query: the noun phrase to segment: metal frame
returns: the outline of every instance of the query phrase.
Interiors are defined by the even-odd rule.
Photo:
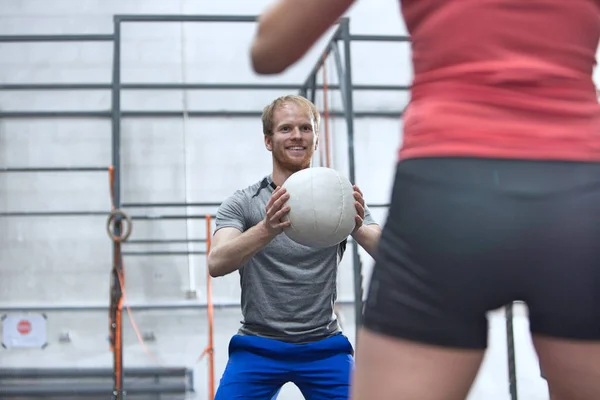
[[[104,380],[113,376],[113,370],[108,368],[13,368],[11,369],[0,369],[0,380],[3,388],[2,392],[6,398],[21,397],[33,397],[44,398],[60,396],[65,397],[83,397],[91,395],[111,395],[113,387]],[[128,394],[156,394],[158,398],[162,394],[184,394],[194,390],[193,371],[183,367],[158,368],[154,367],[138,368],[126,368],[125,374],[130,384],[127,389]],[[87,383],[64,383],[64,380],[79,380],[86,379]],[[24,380],[29,381],[26,385],[19,382]],[[95,379],[97,382],[88,382]]]
[[[110,118],[112,123],[112,165],[114,169],[114,192],[116,208],[211,207],[217,207],[220,203],[205,203],[201,202],[187,203],[121,203],[120,168],[121,119],[132,117],[183,117],[183,111],[129,111],[121,109],[121,91],[129,89],[144,90],[218,89],[223,90],[294,90],[308,96],[309,89],[314,102],[316,90],[323,89],[323,85],[316,85],[316,75],[323,64],[323,58],[316,64],[303,84],[208,83],[187,83],[183,84],[161,83],[122,83],[121,78],[121,24],[128,22],[134,23],[155,22],[183,22],[250,23],[256,21],[257,16],[147,15],[114,15],[114,33],[110,35],[52,35],[0,36],[0,42],[17,42],[38,41],[42,42],[113,41],[113,75],[111,83],[74,83],[0,84],[0,90],[25,91],[50,90],[112,90],[112,108],[108,110],[78,111],[16,111],[0,112],[0,118]],[[364,117],[399,118],[402,112],[378,111],[367,111],[357,112],[353,110],[352,91],[388,91],[409,90],[408,85],[354,85],[351,78],[350,41],[407,41],[408,37],[350,35],[348,18],[342,18],[334,35],[324,51],[325,55],[334,54],[340,85],[329,85],[327,89],[342,91],[343,109],[330,111],[331,117],[343,117],[348,127],[348,152],[351,182],[355,180],[354,143],[354,133],[353,118]],[[108,216],[108,211],[88,211],[63,210],[57,211],[16,211],[0,212],[0,217],[51,217]],[[0,167],[0,173],[71,172],[81,172],[108,171],[108,167],[89,166],[85,167]],[[221,111],[191,111],[186,114],[191,117],[259,117],[263,111]],[[142,215],[131,215],[131,220],[206,219],[205,215]],[[130,244],[203,242],[207,239],[169,239],[163,240],[142,239],[125,242]],[[361,323],[362,295],[362,279],[355,279],[355,295],[359,300],[356,310],[357,326]],[[190,252],[162,252],[136,251],[121,253],[125,255],[184,255]],[[353,261],[356,276],[362,276],[357,246],[352,244]],[[336,43],[343,41],[344,54],[343,61]],[[115,224],[114,235],[120,234],[120,224]],[[371,204],[371,208],[388,206]],[[203,252],[192,252],[194,254],[203,254]]]
[[[83,305],[34,305],[30,306],[18,305],[12,306],[8,305],[4,306],[0,306],[0,312],[70,312],[104,312],[109,310],[109,306],[98,304],[92,305],[88,303]],[[129,304],[128,308],[133,311],[160,311],[167,310],[171,311],[178,310],[203,310],[209,308],[206,303],[195,301],[183,301],[179,302],[158,303],[142,304]],[[228,309],[232,308],[239,309],[241,303],[237,302],[221,302],[214,304],[214,309]],[[342,300],[337,303],[344,305],[354,305],[354,301],[350,300],[346,301]]]
[[[407,36],[359,35],[352,35],[350,31],[350,22],[348,18],[341,18],[335,31],[323,51],[322,55],[312,69],[299,91],[300,94],[308,98],[314,103],[316,99],[316,92],[323,87],[316,84],[318,74],[329,56],[333,56],[337,74],[340,84],[336,87],[341,93],[343,108],[342,112],[346,123],[347,132],[348,150],[349,180],[354,183],[356,182],[354,144],[354,120],[360,113],[354,111],[353,92],[359,88],[376,91],[403,91],[411,89],[409,85],[354,85],[352,77],[351,46],[352,41],[377,42],[407,42],[411,39]],[[354,287],[355,317],[356,336],[362,324],[363,302],[364,294],[362,264],[358,250],[357,242],[351,241]],[[371,116],[401,118],[402,111],[395,112],[378,112]],[[343,48],[343,55],[340,51],[338,44],[341,40]]]
[[[0,35],[0,43],[28,43],[71,42],[114,42],[114,34],[78,34],[70,35]],[[29,173],[52,172],[108,172],[108,166],[87,166],[85,167],[0,167],[0,173]],[[0,119],[6,118],[57,117],[56,112],[48,111],[6,111],[0,113]],[[64,85],[52,84],[0,84],[0,90],[52,90],[59,89]],[[86,114],[84,113],[75,112],[75,116],[88,117],[98,117],[99,113],[91,112]],[[0,216],[11,216],[11,213],[0,213]],[[24,216],[23,212],[19,212],[16,216]],[[74,112],[65,112],[65,117]],[[78,86],[75,84],[69,84],[63,86]],[[94,86],[89,83],[88,86]],[[41,215],[39,212],[35,215]]]
[[[202,83],[173,84],[167,83],[125,83],[121,81],[121,24],[127,23],[162,22],[254,23],[258,16],[230,16],[172,15],[114,15],[114,34],[100,35],[50,35],[0,36],[0,42],[34,42],[113,41],[113,53],[112,83],[70,83],[0,84],[0,90],[11,91],[111,90],[112,104],[109,110],[32,111],[22,110],[0,112],[0,118],[90,118],[111,119],[111,141],[112,169],[115,208],[184,207],[216,207],[220,203],[125,203],[121,201],[121,122],[123,118],[136,118],[151,117],[174,118],[185,116],[183,111],[128,111],[121,108],[121,90],[179,90],[183,89],[206,90],[287,90],[305,93],[310,89],[314,100],[315,91],[324,87],[315,83],[315,77],[323,62],[316,64],[304,84]],[[407,90],[408,86],[362,85],[353,85],[351,77],[350,54],[350,40],[383,40],[377,37],[351,36],[349,28],[349,20],[344,18],[339,21],[337,32],[325,50],[328,55],[331,51],[335,55],[340,79],[340,85],[330,85],[328,89],[342,91],[343,110],[331,110],[330,116],[344,118],[348,127],[350,167],[350,178],[353,182],[355,178],[353,119],[363,117],[398,118],[402,112],[376,111],[353,111],[352,91]],[[91,216],[108,217],[108,211],[56,210],[52,211],[9,211],[0,213],[0,217],[72,217]],[[109,166],[55,167],[18,167],[0,167],[0,173],[87,172],[109,172]],[[134,251],[120,252],[120,243],[114,243],[113,252],[117,260],[115,270],[122,270],[119,254],[131,256],[170,256],[196,254],[203,255],[204,251]],[[225,117],[260,117],[263,111],[241,111],[217,110],[213,111],[190,111],[185,114],[190,117],[218,118]],[[362,272],[357,245],[351,240],[356,277],[355,292],[359,293],[356,308],[357,326],[360,326],[362,305]],[[131,220],[205,219],[207,215],[132,215]],[[206,242],[206,239],[143,240],[131,240],[131,244],[140,243]],[[338,40],[344,40],[344,68],[337,45]],[[117,238],[121,233],[121,225],[118,217],[113,227],[113,233]],[[115,366],[123,366],[122,353],[118,350],[115,354]],[[122,296],[119,285],[113,285],[112,296],[117,299]],[[122,398],[121,388],[114,387],[116,400]],[[31,307],[10,307],[11,311],[25,310]],[[65,306],[50,309],[73,309],[77,307]],[[146,307],[150,309],[162,308],[156,305]],[[82,306],[81,310],[94,308]],[[115,329],[114,320],[111,329]],[[170,304],[169,308],[178,306]],[[119,381],[124,381],[121,375]]]
[[[120,177],[121,135],[121,119],[126,118],[138,118],[151,117],[176,118],[185,116],[183,111],[130,111],[121,109],[121,91],[130,89],[141,90],[179,90],[183,89],[204,90],[285,90],[296,91],[314,101],[316,91],[324,88],[316,83],[316,77],[324,62],[325,57],[333,55],[340,84],[327,86],[329,90],[341,92],[343,109],[330,111],[329,115],[334,118],[343,118],[347,124],[348,145],[349,179],[355,183],[354,118],[400,118],[403,111],[354,111],[353,91],[401,91],[410,89],[410,85],[362,85],[352,83],[351,54],[351,42],[407,42],[411,40],[407,36],[353,35],[350,31],[348,18],[340,18],[337,30],[323,52],[324,56],[315,65],[303,84],[201,83],[172,84],[168,83],[121,83],[121,23],[164,22],[251,23],[256,21],[257,16],[197,15],[114,15],[114,34],[84,35],[36,35],[0,36],[0,43],[49,42],[113,42],[113,75],[111,83],[74,83],[0,84],[0,90],[20,91],[111,90],[113,106],[108,110],[78,111],[0,111],[0,118],[89,118],[112,119],[112,165],[114,169],[115,207],[120,208],[173,207],[216,207],[220,203],[121,203]],[[362,267],[357,244],[351,240],[353,262],[356,329],[362,325],[363,293]],[[1,167],[0,173],[88,172],[107,172],[109,167],[95,166],[79,167]],[[24,211],[0,213],[0,217],[26,217],[107,216],[109,211]],[[190,117],[216,118],[229,117],[260,117],[263,111],[236,111],[226,110],[204,111],[197,110],[184,113]],[[512,309],[511,304],[507,308],[507,329],[509,349],[509,367],[511,378],[511,396],[516,400],[516,385],[513,381],[515,370],[513,342]],[[205,215],[133,215],[132,220],[203,219]],[[205,242],[207,239],[168,239],[164,240],[141,239],[129,241],[132,244],[155,243],[174,243]],[[182,255],[190,252],[138,252],[121,253],[127,255]],[[114,235],[120,235],[120,223],[114,223]],[[24,310],[30,307],[10,307],[13,311]],[[343,45],[343,56],[337,44],[341,41]],[[205,252],[192,252],[199,255]]]

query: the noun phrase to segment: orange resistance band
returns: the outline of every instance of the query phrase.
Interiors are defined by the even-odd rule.
[[[117,361],[115,364],[115,381],[117,390],[123,390],[123,383],[120,378],[123,367],[120,361],[122,358],[122,334],[123,330],[122,325],[122,312],[124,304],[133,329],[139,342],[142,346],[146,354],[159,365],[159,360],[148,348],[138,327],[134,319],[132,311],[127,301],[125,282],[124,265],[121,252],[121,242],[119,237],[113,237],[115,248],[113,263],[113,275],[117,282],[111,283],[120,285],[121,295],[116,304],[113,304],[115,299],[111,299],[111,311],[109,314],[109,322],[111,327],[114,325],[115,334],[114,339],[114,346],[111,345],[111,349]],[[115,192],[114,181],[114,168],[109,166],[110,192],[112,206],[112,210],[116,210],[114,194]],[[212,348],[212,309],[209,317],[211,336],[211,350]],[[211,369],[214,368],[214,361],[211,357]],[[164,370],[171,371],[170,367]],[[208,295],[210,299],[211,294],[209,291]],[[115,314],[112,314],[113,306]],[[214,399],[214,395],[210,399]]]
[[[322,69],[323,77],[323,101],[324,105],[323,120],[324,126],[325,146],[325,167],[331,167],[330,150],[329,120],[328,93],[327,67],[326,58],[326,54],[323,54],[323,65]]]

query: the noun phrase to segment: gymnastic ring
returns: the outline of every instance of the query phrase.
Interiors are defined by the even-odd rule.
[[[109,217],[108,217],[106,226],[108,235],[113,241],[120,242],[125,242],[131,234],[132,230],[132,221],[130,217],[124,212],[120,210],[114,210],[109,213]],[[125,225],[126,228],[124,232],[121,236],[115,236],[112,232],[111,225],[117,216],[121,216],[127,223]]]

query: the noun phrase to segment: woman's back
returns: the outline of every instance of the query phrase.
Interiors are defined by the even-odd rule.
[[[400,153],[401,158],[429,156],[467,156],[538,159],[556,159],[600,161],[600,109],[592,76],[600,32],[600,0],[402,0],[402,12],[412,39],[414,77],[412,99],[405,115],[403,148]]]

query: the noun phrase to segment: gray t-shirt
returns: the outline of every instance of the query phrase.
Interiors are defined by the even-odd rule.
[[[241,288],[241,306],[243,319],[239,334],[260,336],[292,343],[305,343],[323,339],[341,331],[334,312],[334,306],[337,296],[337,269],[346,247],[346,241],[336,246],[320,249],[300,245],[281,233],[239,269]],[[234,227],[244,232],[264,219],[266,206],[274,190],[271,179],[268,175],[262,180],[244,189],[237,191],[223,202],[217,211],[216,220],[216,230],[226,227]],[[364,224],[375,224],[367,207],[365,214]]]

